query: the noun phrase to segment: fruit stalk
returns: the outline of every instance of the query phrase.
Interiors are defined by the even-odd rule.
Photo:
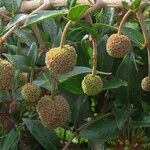
[[[97,45],[95,40],[93,39],[92,43],[93,41],[93,66],[92,75],[96,75],[97,61]]]
[[[68,22],[65,27],[64,29],[61,37],[60,48],[63,48],[66,34],[69,27],[72,22],[71,20],[69,21]]]
[[[122,19],[119,26],[118,30],[118,34],[120,37],[122,29],[125,22],[132,12],[132,10],[128,10],[127,12]]]
[[[56,82],[56,77],[52,75],[51,78],[51,83],[52,81],[51,86],[52,84],[51,91],[51,98],[53,101],[55,96]]]
[[[30,81],[31,86],[32,85],[34,73],[34,69],[31,70]]]
[[[145,41],[144,47],[145,45],[147,47],[148,55],[148,76],[150,79],[150,39],[146,25],[144,21],[144,17],[141,9],[140,7],[136,12],[136,15],[139,21],[144,37]]]

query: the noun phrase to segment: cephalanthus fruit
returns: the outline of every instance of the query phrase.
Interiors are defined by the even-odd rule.
[[[116,58],[120,58],[125,56],[126,55],[127,55],[130,50],[131,46],[131,43],[128,37],[124,35],[112,34],[108,39],[106,45],[106,50],[109,55]]]
[[[40,88],[40,87],[37,86],[30,83],[25,84],[22,88],[21,93],[23,97],[27,103],[32,105],[33,103],[33,105],[36,104],[41,97],[42,92]]]
[[[14,73],[14,69],[11,63],[6,60],[4,60],[0,59],[0,90],[8,90],[12,89],[13,81]]]
[[[69,114],[70,110],[69,104],[68,103],[64,97],[62,96],[55,96],[53,100],[52,100],[51,96],[45,95],[45,96],[41,98],[41,99],[38,103],[36,107],[38,113],[41,120],[41,121],[45,127],[51,128],[55,128],[63,124],[66,120]]]
[[[90,96],[97,95],[102,89],[103,83],[101,77],[97,75],[87,74],[84,78],[82,82],[82,88],[84,92],[85,93]]]
[[[74,68],[76,64],[77,59],[77,55],[76,51],[74,47],[69,45],[64,45],[64,47],[62,48],[59,47],[50,49],[46,54],[46,57],[45,62],[48,69],[50,70],[51,74],[55,75],[68,73],[69,72],[74,69]]]
[[[150,92],[150,77],[145,77],[142,81],[141,86],[144,91]]]

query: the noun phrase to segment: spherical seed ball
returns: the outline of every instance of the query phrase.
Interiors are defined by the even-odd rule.
[[[85,93],[90,96],[97,95],[102,89],[103,83],[100,77],[96,75],[88,74],[84,77],[84,78],[82,82],[82,88],[84,92]]]
[[[53,101],[51,98],[51,96],[47,96],[47,95],[43,97],[42,97],[40,101],[38,103],[36,107],[37,111],[42,122],[45,127],[54,128],[55,128],[63,124],[66,120],[69,114],[70,110],[69,104],[68,103],[64,97],[62,96],[55,96]]]
[[[74,69],[74,68],[76,64],[77,58],[77,54],[75,48],[69,45],[64,45],[64,47],[62,48],[59,47],[50,49],[49,52],[46,53],[46,57],[45,62],[47,67],[51,72],[51,73],[55,75],[68,73],[69,72]]]
[[[142,81],[141,86],[144,91],[150,92],[150,78],[149,77],[145,77]]]
[[[23,72],[24,73],[20,73],[19,75],[18,82],[18,86],[20,87],[24,85],[28,82],[28,74]]]
[[[32,84],[32,85],[29,83],[25,84],[22,88],[21,93],[23,97],[28,104],[36,104],[40,98],[41,96],[42,91],[41,91],[40,87],[37,86]]]
[[[4,60],[0,59],[0,90],[10,90],[12,88],[13,82],[14,73],[14,69],[11,63],[10,63],[6,60]]]
[[[106,48],[108,54],[113,57],[119,58],[123,57],[128,54],[129,51],[131,47],[131,43],[128,37],[124,35],[112,34],[108,39],[107,41]]]

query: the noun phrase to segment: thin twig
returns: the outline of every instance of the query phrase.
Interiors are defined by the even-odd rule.
[[[0,38],[0,43],[3,43],[15,30],[19,27],[19,23],[15,25],[13,27],[1,37]]]
[[[93,39],[93,66],[92,75],[95,75],[96,74],[97,62],[97,47],[96,40]]]
[[[72,22],[73,21],[68,21],[68,22],[65,27],[64,29],[61,37],[60,48],[63,48],[66,34],[68,29]]]
[[[140,25],[141,26],[145,41],[145,46],[147,47],[148,55],[148,75],[150,79],[150,36],[149,36],[147,28],[145,23],[143,14],[141,8],[140,8],[136,11],[136,15],[139,21]]]
[[[119,26],[118,31],[118,35],[121,35],[121,31],[125,22],[129,16],[133,11],[132,10],[128,10],[127,12],[122,19]]]
[[[83,125],[76,130],[76,132],[74,132],[72,138],[70,139],[62,150],[69,150],[69,147],[75,137],[78,136],[79,132],[88,125],[86,124]]]

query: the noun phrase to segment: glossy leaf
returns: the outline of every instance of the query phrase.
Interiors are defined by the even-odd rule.
[[[62,10],[54,10],[50,11],[49,10],[45,11],[41,11],[34,13],[30,14],[27,18],[24,24],[24,27],[26,27],[26,26],[34,24],[39,22],[43,22],[45,20],[53,18],[61,15],[66,14],[66,12]]]
[[[104,82],[103,89],[104,90],[115,89],[120,87],[123,86],[127,86],[128,85],[126,81],[123,81],[119,79],[114,79],[110,80],[105,83]]]
[[[20,141],[21,134],[19,129],[15,130],[14,129],[12,130],[7,134],[3,140],[3,142],[0,149],[3,150],[16,150],[18,145],[19,139]]]
[[[30,67],[33,68],[35,67],[38,57],[38,48],[36,44],[37,43],[32,43],[32,45],[31,45],[27,55],[27,62]]]
[[[103,118],[103,116],[96,119],[88,124],[87,127],[86,127],[82,130],[81,131],[79,135],[82,137],[89,138],[87,139],[99,140],[97,139],[105,141],[106,140],[117,135],[119,132],[119,130],[116,123],[115,118],[111,116],[107,117],[104,116]]]
[[[58,137],[54,131],[54,130],[46,128],[42,125],[40,121],[36,120],[26,119],[24,118],[23,120],[25,124],[31,133],[35,138],[42,146],[45,150],[49,150],[49,149],[53,150],[57,150],[57,147],[58,149],[60,142],[59,144],[59,139]]]
[[[7,9],[13,16],[15,12],[16,14],[17,10],[18,12],[21,6],[22,0],[4,0],[3,2],[6,9]]]
[[[141,95],[140,90],[140,85],[138,73],[136,64],[135,59],[134,53],[131,51],[123,60],[118,69],[116,74],[116,78],[128,82],[128,86],[126,87],[120,87],[119,89],[115,90],[116,95],[119,101],[125,104],[133,103],[138,102],[139,99]]]
[[[80,18],[85,12],[89,7],[88,5],[79,5],[72,7],[69,12],[67,18],[70,20],[75,21],[79,19],[80,19]]]
[[[59,80],[63,80],[74,76],[77,75],[87,73],[89,73],[93,70],[91,68],[85,67],[78,67],[80,66],[76,67],[75,66],[74,70],[66,74],[62,75],[58,77]],[[96,72],[99,74],[109,75],[112,73],[107,73],[99,71]]]
[[[13,64],[15,68],[20,70],[26,72],[28,71],[27,60],[24,56],[20,55],[16,55],[4,54],[4,57],[5,55],[7,59]]]

